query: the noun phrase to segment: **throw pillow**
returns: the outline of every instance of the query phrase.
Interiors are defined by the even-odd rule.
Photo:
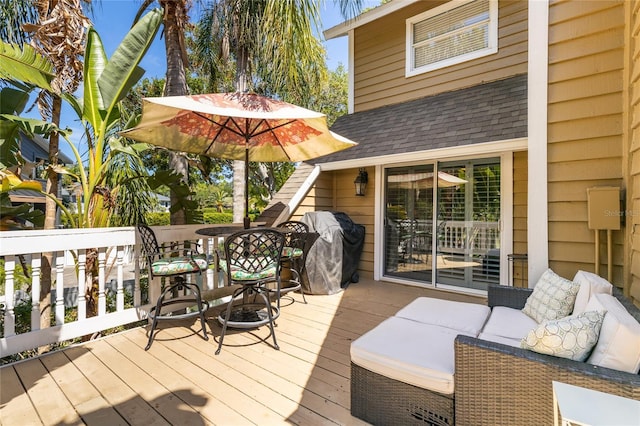
[[[596,365],[635,374],[640,370],[640,324],[635,319],[614,296],[603,294],[594,294],[587,305],[587,310],[607,310],[602,326],[599,339],[587,362]]]
[[[612,294],[612,284],[605,279],[593,273],[580,270],[576,274],[573,279],[574,282],[580,285],[576,298],[572,314],[574,315],[579,314],[585,311],[590,298],[594,294]]]
[[[588,311],[578,315],[567,317],[562,319],[549,321],[539,325],[528,333],[521,343],[521,348],[532,350],[536,352],[579,361],[585,361],[598,340],[599,335],[605,313],[604,311]]]
[[[557,275],[550,268],[542,274],[533,291],[528,298],[522,311],[538,323],[551,320],[563,318],[572,313],[576,296],[580,286],[572,281],[568,280]]]

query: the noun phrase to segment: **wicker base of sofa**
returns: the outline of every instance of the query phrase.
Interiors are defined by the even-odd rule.
[[[376,425],[417,425],[442,426],[454,424],[454,399],[451,397],[391,379],[385,376],[377,374],[355,364],[351,362],[351,414],[369,423]]]

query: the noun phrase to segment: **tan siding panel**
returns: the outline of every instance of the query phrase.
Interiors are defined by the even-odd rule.
[[[549,57],[549,63],[553,64],[564,61],[585,58],[591,55],[598,54],[614,49],[619,49],[621,55],[624,43],[624,39],[621,31],[606,31],[606,32],[595,34],[587,34],[582,38],[561,42],[557,40],[552,40],[550,34]]]
[[[609,158],[605,159],[594,159],[586,161],[568,162],[550,163],[548,169],[548,178],[549,182],[575,181],[584,180],[617,179],[622,177],[622,172],[619,158]]]
[[[552,123],[556,121],[555,117],[557,117],[557,121],[562,121],[598,117],[606,115],[620,114],[622,111],[622,101],[620,92],[607,94],[588,98],[577,99],[549,105],[548,110],[549,117],[549,122]]]
[[[609,50],[584,57],[578,58],[571,61],[565,61],[553,64],[549,66],[549,77],[550,81],[556,81],[567,80],[575,78],[586,77],[597,74],[613,71],[619,71],[623,66],[623,58],[619,49]]]
[[[622,73],[619,69],[608,72],[597,74],[590,74],[582,78],[575,78],[568,81],[563,81],[559,84],[549,86],[549,103],[553,104],[559,102],[575,99],[584,99],[604,95],[604,96],[621,92],[623,88],[622,79]],[[593,101],[598,104],[603,102],[600,98]],[[621,104],[620,99],[614,99],[619,105]]]
[[[640,235],[638,231],[640,227],[640,151],[640,101],[640,67],[637,60],[640,56],[640,1],[633,1],[630,10],[630,44],[632,48],[630,54],[632,60],[630,61],[629,84],[631,88],[629,96],[629,123],[630,131],[628,137],[630,141],[629,145],[631,149],[629,157],[630,167],[629,183],[627,188],[629,224],[630,246],[630,256],[629,279],[624,281],[631,296],[640,302]]]
[[[574,15],[571,20],[567,21],[562,18],[563,5],[558,5],[558,8],[553,6],[554,22],[563,21],[555,25],[550,25],[549,38],[550,42],[557,40],[567,40],[578,39],[589,33],[597,33],[604,32],[617,27],[621,27],[624,22],[624,9],[621,2],[601,1],[583,1],[584,4],[574,5],[574,10],[580,10],[586,14],[582,15]],[[590,10],[593,5],[602,5],[602,8],[593,8],[601,10]]]
[[[411,77],[405,78],[405,20],[437,5],[430,2],[419,2],[379,20],[356,29],[354,38],[355,50],[354,82],[355,92],[354,108],[356,112],[405,101],[508,77],[526,72],[527,54],[526,32],[527,28],[527,3],[523,1],[500,1],[499,6],[499,50],[497,54]]]
[[[620,180],[612,179],[606,183],[601,180],[594,180],[574,181],[568,182],[564,181],[560,182],[550,182],[548,185],[548,199],[550,202],[573,201],[581,201],[586,202],[587,198],[587,188],[606,185],[611,186],[615,186],[620,184]]]
[[[557,121],[562,117],[553,117],[554,122],[548,124],[548,141],[551,143],[576,140],[589,139],[596,137],[602,137],[616,135],[621,135],[622,129],[622,117],[619,115],[612,115],[569,121]]]
[[[587,17],[589,16],[607,9],[610,9],[616,5],[609,1],[598,1],[592,0],[584,2],[585,4],[579,6],[575,0],[564,0],[562,1],[552,1],[554,10],[555,22],[561,22],[571,20],[582,17]]]
[[[528,227],[527,222],[528,175],[528,165],[527,152],[517,152],[513,154],[513,205],[513,253],[527,253],[527,243],[528,239],[527,232]]]
[[[619,136],[610,136],[600,138],[576,140],[577,141],[565,141],[562,143],[553,143],[548,145],[548,156],[558,162],[583,160],[587,160],[593,158],[597,158],[618,157],[620,154],[617,148],[619,141]]]

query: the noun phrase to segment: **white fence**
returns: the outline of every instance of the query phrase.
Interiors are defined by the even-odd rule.
[[[151,306],[148,301],[155,301],[160,291],[160,283],[157,279],[149,283],[149,300],[143,300],[140,285],[139,243],[134,226],[122,228],[102,228],[0,232],[0,257],[4,259],[5,279],[0,283],[3,296],[1,313],[4,320],[4,333],[0,341],[0,358],[26,350],[99,332],[103,330],[145,319]],[[51,269],[52,286],[57,296],[51,302],[55,307],[55,326],[40,329],[40,308],[39,297],[41,285],[40,279],[43,266],[42,253],[53,252]],[[206,254],[212,255],[218,243],[217,238],[203,238],[195,233],[204,225],[181,225],[152,227],[160,244],[178,241],[199,239]],[[16,306],[17,296],[26,294],[16,286],[19,263],[30,270],[28,281],[31,288],[29,293],[31,306],[30,330],[23,333],[16,333]],[[97,316],[87,317],[86,302],[87,255],[97,251],[98,273]],[[217,296],[216,290],[224,285],[222,275],[214,268],[209,268],[202,281],[203,297]],[[77,287],[77,319],[65,323],[64,287]],[[116,282],[115,297],[115,308],[107,309],[107,280],[110,276]],[[133,280],[133,307],[125,307],[125,275]],[[75,260],[75,266],[67,266],[70,258]]]

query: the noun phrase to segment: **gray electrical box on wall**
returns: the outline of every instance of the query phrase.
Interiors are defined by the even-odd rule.
[[[606,187],[593,187],[587,189],[588,213],[588,228],[592,230],[619,230],[621,226],[620,191],[620,187]]]

